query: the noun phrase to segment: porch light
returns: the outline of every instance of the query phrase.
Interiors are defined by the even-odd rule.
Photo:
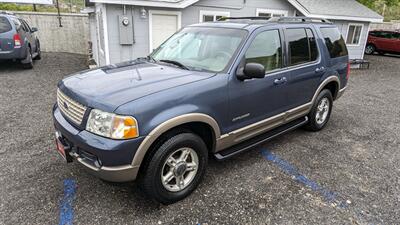
[[[142,19],[146,19],[147,17],[147,12],[145,8],[143,6],[140,10],[140,18]]]

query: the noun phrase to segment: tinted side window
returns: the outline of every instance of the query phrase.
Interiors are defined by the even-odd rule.
[[[331,27],[327,28],[321,28],[321,31],[325,40],[325,43],[328,50],[331,58],[335,58],[348,55],[347,47],[346,46],[343,38],[337,29],[338,28]]]
[[[31,29],[28,23],[24,20],[22,20],[24,25],[25,25],[29,32],[30,30],[31,32]]]
[[[318,50],[315,37],[311,29],[307,28],[306,31],[308,39],[310,51],[310,61],[314,61],[317,60],[318,56]]]
[[[246,63],[258,63],[263,64],[267,72],[268,71],[274,70],[282,67],[282,52],[280,36],[278,30],[272,30],[266,31],[261,33],[255,38],[247,51],[245,56],[246,60]]]
[[[11,25],[8,20],[8,19],[4,17],[0,17],[0,33],[4,33],[10,31],[12,29]]]
[[[286,39],[288,43],[289,51],[289,58],[290,62],[289,65],[295,65],[307,62],[309,62],[311,57],[310,56],[310,51],[308,43],[308,40],[305,29],[301,28],[299,29],[287,29],[285,32]]]
[[[29,30],[27,26],[26,25],[23,20],[19,19],[20,22],[22,26],[22,29],[26,32],[30,31]]]

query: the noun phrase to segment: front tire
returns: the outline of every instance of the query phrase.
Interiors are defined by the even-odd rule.
[[[41,52],[40,43],[38,40],[37,45],[37,54],[35,58],[33,59],[36,60],[41,60]]]
[[[330,117],[333,107],[333,99],[331,91],[327,89],[323,89],[319,94],[308,116],[309,120],[308,124],[305,127],[307,130],[315,132],[323,129],[329,121]]]
[[[174,203],[183,199],[192,193],[197,187],[204,176],[208,160],[208,150],[203,140],[198,136],[192,133],[182,133],[174,136],[165,141],[158,149],[154,149],[155,152],[148,162],[145,163],[144,173],[141,180],[141,186],[146,195],[158,202],[168,205]]]
[[[376,50],[375,46],[371,44],[368,44],[365,49],[365,54],[370,55],[372,55]]]

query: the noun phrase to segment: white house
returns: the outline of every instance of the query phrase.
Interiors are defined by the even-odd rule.
[[[184,26],[205,21],[213,21],[222,17],[257,16],[270,16],[274,17],[285,16],[301,16],[327,18],[339,27],[346,41],[351,59],[362,59],[371,22],[383,22],[383,17],[354,0],[86,0],[90,2],[84,11],[89,13],[91,40],[93,44],[93,57],[98,65],[102,65],[135,59],[139,57],[147,56],[152,50],[156,48],[168,37]]]

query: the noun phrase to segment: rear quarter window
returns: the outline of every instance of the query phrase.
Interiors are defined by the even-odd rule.
[[[0,33],[2,33],[9,32],[12,28],[11,24],[10,23],[7,18],[3,17],[0,17]]]
[[[346,45],[342,36],[336,27],[326,27],[320,29],[323,35],[324,41],[325,39],[325,44],[329,52],[331,58],[335,58],[348,55],[348,51]]]

